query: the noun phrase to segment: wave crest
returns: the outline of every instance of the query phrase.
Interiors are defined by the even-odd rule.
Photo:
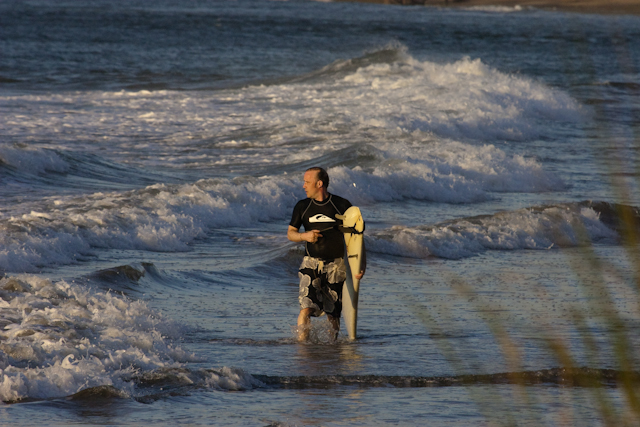
[[[531,249],[546,250],[556,247],[572,247],[604,240],[616,242],[619,236],[615,229],[611,227],[612,223],[619,221],[611,216],[617,210],[616,206],[603,202],[595,203],[589,201],[578,203],[571,203],[549,206],[543,206],[493,214],[453,220],[434,225],[422,225],[414,227],[396,226],[390,229],[378,231],[370,234],[367,241],[367,248],[372,251],[394,255],[422,258],[432,256],[450,259],[459,259],[475,255],[488,250],[514,250]],[[600,220],[604,213],[607,222]]]

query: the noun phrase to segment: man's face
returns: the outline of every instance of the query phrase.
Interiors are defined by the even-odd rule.
[[[303,188],[305,191],[308,198],[315,199],[320,192],[321,183],[318,179],[318,173],[315,171],[307,171],[304,175],[304,181]]]

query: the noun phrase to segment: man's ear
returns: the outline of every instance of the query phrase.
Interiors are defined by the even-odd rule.
[[[322,187],[323,186],[323,182],[319,180],[318,182],[317,180],[318,187]]]

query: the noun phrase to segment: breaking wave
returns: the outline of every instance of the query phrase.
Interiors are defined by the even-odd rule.
[[[619,232],[623,225],[622,212],[631,212],[635,217],[636,227],[640,216],[637,208],[601,202],[585,202],[536,207],[454,220],[432,225],[422,225],[414,227],[399,226],[371,233],[367,242],[367,248],[380,253],[421,258],[432,256],[450,259],[459,259],[475,255],[488,250],[518,250],[529,249],[546,250],[554,248],[571,247],[603,241],[615,243],[619,237]]]

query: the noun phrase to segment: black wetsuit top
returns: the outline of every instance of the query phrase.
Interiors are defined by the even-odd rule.
[[[348,200],[335,195],[329,194],[328,198],[321,203],[309,198],[299,201],[294,208],[290,225],[298,229],[304,224],[305,231],[315,230],[319,230],[323,237],[319,238],[316,243],[312,243],[306,242],[306,249],[307,255],[324,260],[332,260],[336,258],[342,258],[344,255],[344,240],[343,233],[337,228],[342,224],[342,220],[336,219],[335,214],[343,214],[348,208],[352,206]]]

